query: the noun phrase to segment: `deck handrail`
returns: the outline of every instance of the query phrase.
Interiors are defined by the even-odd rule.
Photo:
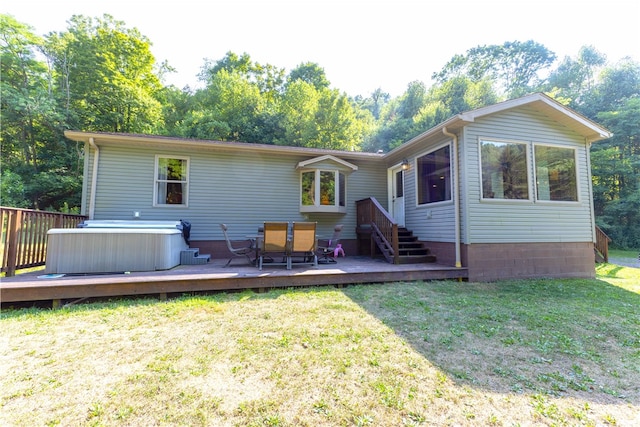
[[[394,264],[399,264],[399,249],[398,224],[388,212],[382,206],[375,197],[370,197],[356,202],[357,210],[357,227],[364,225],[369,225],[380,241],[379,245],[387,259]]]
[[[75,228],[78,224],[87,218],[88,216],[8,207],[0,206],[0,223],[1,227],[0,246],[2,263],[1,270],[8,277],[14,277],[16,270],[46,265],[46,257],[47,233],[51,228]]]
[[[595,248],[602,257],[607,264],[609,262],[608,251],[608,245],[612,240],[601,228],[596,225],[595,227],[596,237]]]

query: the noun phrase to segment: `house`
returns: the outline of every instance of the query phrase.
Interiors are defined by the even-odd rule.
[[[374,238],[377,231],[356,209],[361,200],[372,200],[402,227],[407,228],[436,255],[438,263],[468,268],[469,281],[489,281],[506,278],[559,277],[594,277],[594,253],[595,229],[589,151],[591,143],[611,137],[609,131],[543,94],[537,93],[453,116],[388,153],[351,152],[231,142],[192,140],[157,136],[67,131],[66,136],[85,145],[82,213],[99,220],[188,220],[191,224],[191,245],[219,257],[226,256],[226,249],[219,223],[226,223],[232,238],[239,239],[254,233],[264,221],[317,221],[319,234],[330,234],[336,223],[344,224],[342,244],[348,254],[367,252],[368,245],[362,242]]]

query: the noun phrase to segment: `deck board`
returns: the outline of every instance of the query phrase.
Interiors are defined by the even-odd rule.
[[[181,265],[169,270],[159,271],[104,274],[68,275],[58,278],[45,278],[44,271],[28,273],[2,279],[0,283],[0,303],[35,301],[161,294],[226,291],[231,290],[337,285],[407,281],[459,279],[468,279],[467,269],[431,263],[392,265],[383,260],[357,256],[342,258],[335,264],[320,264],[317,268],[304,265],[294,266],[292,270],[287,270],[282,266],[265,265],[262,271],[253,266],[243,263],[241,259],[234,260],[230,266],[225,268],[226,259],[216,259],[206,264],[196,265]]]

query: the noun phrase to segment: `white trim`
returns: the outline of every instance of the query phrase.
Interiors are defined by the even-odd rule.
[[[581,203],[581,197],[580,176],[578,158],[578,148],[568,146],[545,143],[538,143],[534,141],[532,145],[533,179],[535,185],[534,194],[534,201],[541,204],[550,203],[554,205],[563,204],[575,205]],[[575,179],[576,189],[576,200],[555,200],[539,199],[538,196],[537,168],[535,146],[540,146],[568,150],[573,150],[574,156]]]
[[[298,190],[299,192],[299,211],[305,213],[314,212],[337,213],[347,213],[347,174],[342,169],[316,168],[300,169]],[[320,189],[321,181],[320,176],[322,172],[328,172],[333,174],[334,178],[334,199],[335,201],[333,205],[322,205],[320,198],[321,193]],[[303,205],[302,200],[302,174],[314,172],[314,194],[316,197],[313,205]],[[344,180],[344,198],[342,206],[341,204],[340,189],[341,175]]]
[[[318,163],[326,160],[330,160],[339,164],[354,171],[358,171],[358,166],[352,164],[346,161],[331,155],[325,155],[299,162],[296,166],[296,169],[301,169],[306,168],[315,163]]]
[[[453,165],[453,146],[451,138],[446,140],[446,141],[436,145],[427,150],[421,152],[412,159],[411,167],[415,170],[414,177],[415,199],[415,208],[434,207],[449,204],[454,202],[454,196]],[[449,175],[450,195],[450,199],[426,203],[419,203],[419,183],[420,177],[418,171],[418,160],[419,158],[435,152],[448,146],[449,148]]]
[[[395,221],[397,215],[396,206],[394,199],[394,195],[396,194],[396,190],[395,186],[397,173],[402,171],[402,197],[403,201],[402,216],[402,223],[397,225],[404,227],[406,224],[406,206],[407,202],[406,195],[406,186],[407,172],[411,169],[412,165],[407,169],[403,169],[402,162],[387,168],[387,206],[389,206],[389,212]]]
[[[184,156],[164,154],[156,154],[155,156],[153,176],[153,196],[152,205],[153,207],[172,208],[184,208],[188,207],[190,184],[190,156]],[[184,183],[183,203],[179,204],[174,204],[158,203],[157,199],[158,195],[158,171],[159,159],[175,159],[186,160],[185,181],[179,181]]]
[[[525,141],[509,139],[485,137],[480,136],[478,139],[478,153],[480,188],[480,201],[485,202],[494,203],[498,202],[503,203],[531,203],[534,201],[535,189],[533,188],[532,181],[531,163],[532,159],[532,145],[531,141]],[[526,176],[527,182],[527,199],[494,198],[485,198],[484,195],[483,180],[482,157],[482,141],[509,144],[517,144],[524,145],[525,149]]]

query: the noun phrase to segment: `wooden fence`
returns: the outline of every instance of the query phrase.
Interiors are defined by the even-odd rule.
[[[17,270],[45,265],[46,259],[47,232],[53,228],[76,228],[78,224],[88,218],[83,215],[76,215],[25,209],[0,207],[0,224],[1,228],[0,245],[0,251],[2,258],[1,270],[8,277],[14,276]]]

